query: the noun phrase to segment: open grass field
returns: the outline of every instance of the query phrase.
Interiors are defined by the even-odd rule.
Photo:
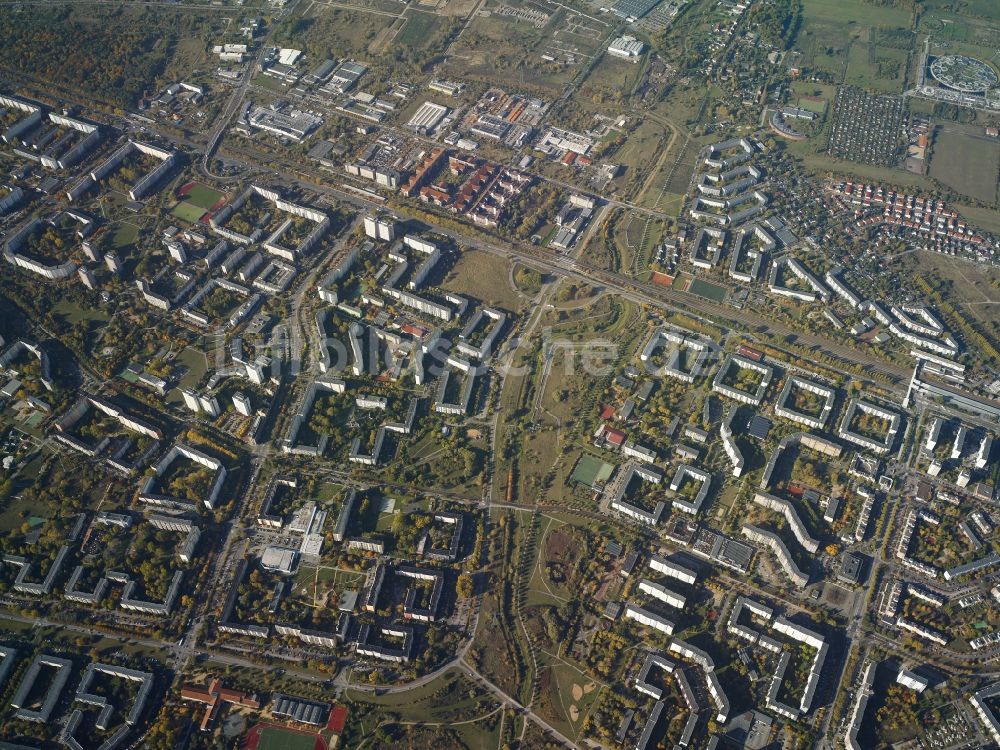
[[[666,205],[671,195],[685,196],[693,174],[698,165],[698,155],[703,144],[696,140],[691,140],[684,145],[680,146],[675,158],[669,159],[663,166],[661,172],[663,182],[658,176],[655,184],[661,187],[663,192],[654,203],[656,207],[666,211]],[[658,192],[650,191],[647,195],[652,194],[657,196]]]
[[[111,318],[105,309],[82,307],[71,300],[63,299],[56,303],[52,308],[52,314],[57,317],[63,317],[70,323],[75,325],[83,322],[94,323],[105,323]]]
[[[1000,234],[1000,212],[993,209],[987,209],[982,207],[958,204],[952,206],[961,216],[978,227],[995,234]]]
[[[546,563],[550,561],[547,552],[554,546],[561,549],[563,554],[567,553],[560,541],[571,538],[559,530],[561,523],[553,523],[553,519],[543,517],[536,539],[537,546],[534,552],[532,569],[528,581],[527,604],[533,606],[538,604],[554,606],[558,606],[569,600],[572,594],[566,587],[553,581],[546,570]],[[569,556],[573,556],[574,551],[569,551]]]
[[[33,630],[34,628],[33,623],[26,623],[11,619],[0,617],[0,624],[5,632],[11,634],[24,632]]]
[[[835,99],[837,91],[836,87],[829,85],[803,81],[797,81],[792,84],[792,89],[798,96],[796,106],[821,115],[827,112]]]
[[[322,482],[317,485],[316,490],[316,500],[322,503],[328,503],[335,500],[340,501],[344,491],[344,486],[338,483],[330,482]]]
[[[881,46],[875,41],[864,42],[856,41],[850,47],[845,83],[867,89],[888,93],[897,93],[903,90],[907,68],[908,55],[906,51]],[[877,36],[869,31],[868,37]]]
[[[289,84],[277,78],[265,74],[261,72],[256,75],[253,80],[254,85],[275,93],[280,94],[287,92],[290,87]]]
[[[1000,176],[1000,141],[982,136],[982,128],[945,125],[937,131],[930,167],[931,176],[964,195],[975,198],[984,203],[996,205],[998,180]]]
[[[112,244],[115,249],[120,251],[128,248],[134,245],[139,236],[140,228],[134,224],[127,222],[119,222],[114,228],[112,238]]]
[[[176,361],[185,367],[187,371],[180,380],[179,386],[183,388],[194,387],[204,376],[208,368],[208,360],[205,353],[191,347],[187,347],[177,356]],[[172,402],[180,402],[182,399],[178,391],[174,390],[169,393],[168,400]]]
[[[934,185],[927,177],[900,169],[889,169],[838,159],[825,153],[826,139],[811,139],[804,141],[789,143],[787,147],[789,152],[802,158],[806,166],[822,174],[851,176],[865,181],[886,182],[901,188],[907,187],[922,191],[929,192],[934,190]],[[822,150],[823,154],[816,151]]]
[[[354,747],[372,734],[378,726],[409,722],[442,724],[442,728],[429,727],[448,736],[452,731],[458,734],[465,747],[474,748],[497,747],[499,742],[497,703],[480,688],[475,686],[457,670],[451,669],[425,685],[397,694],[391,693],[377,697],[365,692],[347,690],[343,698],[349,703],[351,715],[348,725],[347,747]],[[433,738],[428,738],[429,743],[409,743],[405,740],[396,747],[431,748],[457,746],[453,744],[436,743]]]
[[[623,172],[608,184],[607,189],[619,190],[624,195],[637,195],[642,188],[656,195],[660,192],[664,180],[653,174],[655,169],[659,175],[676,160],[682,139],[676,138],[670,150],[666,150],[672,135],[672,131],[659,122],[646,118],[627,137],[624,144],[608,157],[623,167]]]
[[[511,265],[502,258],[478,250],[470,250],[462,253],[455,265],[450,272],[444,284],[448,289],[463,294],[468,294],[489,304],[494,305],[509,311],[517,311],[523,305],[523,300],[510,283]]]
[[[620,267],[615,270],[643,279],[647,278],[654,253],[664,234],[664,226],[662,221],[634,214],[618,223],[614,236],[620,260]]]
[[[925,5],[929,10],[945,9],[958,14],[972,16],[998,18],[996,3],[992,0],[926,0]]]
[[[473,19],[452,48],[452,54],[441,68],[442,75],[477,80],[512,91],[535,94],[548,98],[558,95],[580,70],[581,60],[577,59],[573,64],[566,64],[563,57],[555,63],[541,60],[542,53],[556,51],[557,37],[550,32],[552,22],[541,29],[527,22],[492,14],[487,16],[479,14]],[[572,45],[558,39],[559,49],[576,49],[578,55],[591,54],[596,47],[581,47],[579,40],[574,39]]]
[[[799,53],[802,67],[822,75],[827,75],[834,81],[841,81],[846,71],[847,63],[847,55],[852,41],[861,31],[854,29],[854,37],[841,25],[836,25],[817,22],[808,25],[800,33],[796,42],[796,51]]]
[[[440,21],[436,15],[417,11],[410,13],[404,26],[394,39],[394,43],[411,46],[419,46],[425,43],[432,34],[435,27]]]
[[[566,661],[544,652],[541,659],[546,663],[541,672],[540,700],[536,710],[563,734],[579,741],[585,719],[595,704],[603,686],[590,679],[587,675]]]
[[[976,322],[981,330],[996,340],[1000,340],[1000,269],[932,252],[918,252],[912,262],[912,272],[939,278],[950,284],[952,292],[950,296],[953,305]]]
[[[889,6],[876,5],[862,0],[806,0],[803,4],[803,14],[804,26],[817,21],[841,26],[853,24],[873,26],[889,26],[905,28],[909,26],[911,18],[910,12]]]
[[[392,12],[364,8],[326,7],[316,2],[305,5],[301,16],[289,16],[278,28],[275,34],[275,41],[302,49],[305,54],[314,60],[319,61],[330,57],[341,58],[355,56],[365,56],[382,46],[383,32],[397,21],[398,9]],[[268,76],[257,76],[259,81]]]
[[[910,29],[912,19],[910,11],[877,5],[860,0],[806,0],[803,4],[803,25],[795,44],[799,65],[806,70],[827,74],[836,82],[846,82],[883,91],[899,91],[902,87],[906,72],[906,52],[878,44],[878,30]]]
[[[995,36],[1000,25],[1000,14],[995,3],[990,0],[972,0],[968,2],[941,2],[941,0],[933,0],[925,4],[925,12],[921,14],[919,31],[930,35],[935,44],[945,43],[951,45],[980,45],[986,49],[986,56],[992,55],[995,51]],[[990,5],[988,9],[980,6]]]
[[[586,97],[597,97],[611,101],[617,101],[628,95],[635,87],[641,78],[644,68],[644,64],[635,64],[631,62],[611,55],[605,54],[593,68],[581,87],[581,94]]]
[[[179,219],[188,223],[197,223],[206,213],[205,209],[192,203],[187,201],[183,201],[175,206],[170,213]]]

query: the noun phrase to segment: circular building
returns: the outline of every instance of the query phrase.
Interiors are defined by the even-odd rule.
[[[934,58],[930,65],[930,73],[942,86],[966,93],[984,93],[998,84],[998,73],[987,63],[980,60],[962,55],[947,55]]]

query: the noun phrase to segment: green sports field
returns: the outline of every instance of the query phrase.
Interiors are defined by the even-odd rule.
[[[314,750],[316,745],[316,736],[303,734],[296,732],[283,730],[276,727],[263,727],[260,731],[260,735],[256,750]]]
[[[727,291],[725,287],[714,284],[698,279],[694,279],[689,286],[688,291],[695,295],[703,297],[719,303],[724,302]]]
[[[199,183],[193,185],[185,196],[187,201],[206,210],[210,209],[224,197],[221,193],[206,186]]]
[[[579,460],[575,469],[572,475],[572,480],[589,487],[607,481],[613,471],[613,467],[600,459],[585,453]]]
[[[188,223],[197,223],[206,212],[205,208],[201,207],[190,202],[185,201],[180,203],[171,210],[172,215]]]

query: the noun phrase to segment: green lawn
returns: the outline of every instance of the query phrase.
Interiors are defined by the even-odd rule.
[[[90,323],[92,322],[105,323],[109,320],[109,316],[106,311],[96,308],[83,307],[73,301],[64,299],[52,306],[52,314],[55,316],[64,317],[68,322],[74,325],[84,322]]]
[[[187,346],[177,357],[177,361],[188,369],[179,382],[179,387],[195,387],[207,372],[208,366],[207,355],[203,352]],[[183,399],[175,388],[168,397],[169,402],[179,402]]]
[[[116,226],[112,239],[112,243],[115,249],[120,250],[134,245],[139,235],[140,229],[138,226],[127,222],[122,222]]]
[[[335,500],[339,500],[344,492],[344,486],[338,483],[330,482],[322,482],[317,486],[315,499],[322,504]]]
[[[282,94],[288,90],[289,86],[282,81],[272,76],[259,73],[253,80],[254,85],[266,89],[275,93]]]
[[[797,106],[818,115],[823,115],[826,111],[827,102],[825,100],[821,101],[810,100],[804,97],[800,97],[797,102]]]

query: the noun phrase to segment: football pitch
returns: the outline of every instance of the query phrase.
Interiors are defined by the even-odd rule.
[[[612,466],[595,457],[585,453],[580,459],[572,475],[572,479],[577,482],[586,486],[591,487],[598,483],[603,483],[609,478],[613,470]]]
[[[318,742],[317,736],[283,729],[276,727],[266,726],[259,729],[259,737],[255,750],[315,750]]]
[[[190,183],[183,187],[180,192],[187,201],[206,210],[210,209],[223,199],[223,194],[204,185],[199,183]]]
[[[699,279],[694,279],[689,286],[688,291],[695,295],[703,297],[719,303],[723,302],[726,296],[726,288],[718,285],[709,283]]]
[[[197,223],[206,212],[205,208],[199,206],[187,201],[180,203],[171,210],[172,215],[180,219],[189,223]]]

